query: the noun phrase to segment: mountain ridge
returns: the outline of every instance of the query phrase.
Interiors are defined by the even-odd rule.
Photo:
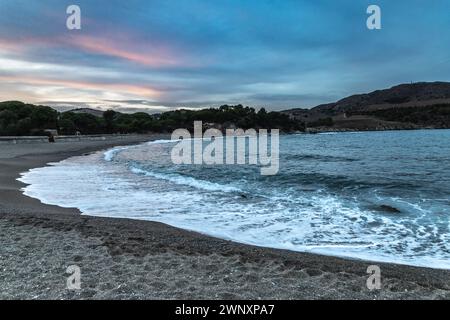
[[[336,129],[345,130],[372,130],[395,129],[436,128],[450,128],[450,117],[446,113],[450,105],[450,82],[435,81],[437,82],[422,82],[396,85],[390,88],[373,91],[369,93],[357,94],[349,96],[332,103],[322,104],[310,109],[299,108],[286,110],[280,112],[287,114],[293,119],[304,122],[307,127],[318,128],[322,130]],[[426,107],[432,107],[428,111]]]

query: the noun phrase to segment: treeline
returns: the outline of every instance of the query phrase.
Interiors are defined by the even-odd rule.
[[[177,128],[182,128],[193,129],[193,121],[201,121],[205,124],[218,124],[222,129],[231,128],[240,128],[244,129],[255,128],[279,129],[285,132],[300,131],[304,130],[304,125],[297,121],[291,119],[288,115],[277,112],[268,112],[262,107],[258,112],[253,108],[240,105],[230,106],[226,104],[218,108],[211,108],[198,110],[194,111],[190,110],[179,110],[163,113],[159,118],[159,124],[163,127],[171,131]]]
[[[254,108],[246,107],[241,105],[231,106],[226,105],[216,108],[196,110],[179,110],[167,112],[157,115],[151,115],[142,112],[131,114],[118,113],[112,110],[105,111],[101,117],[87,113],[73,112],[58,112],[49,107],[27,104],[17,101],[0,102],[0,135],[45,135],[47,130],[57,130],[60,135],[72,135],[77,133],[86,134],[125,133],[171,132],[178,128],[193,129],[193,121],[203,121],[206,125],[220,129],[233,128],[256,128],[279,129],[284,132],[304,130],[303,124],[290,119],[287,115],[276,112],[266,112],[265,108],[256,112]]]
[[[357,113],[360,114],[374,116],[382,120],[407,123],[411,123],[422,127],[445,128],[450,128],[450,104],[439,104],[435,105],[418,107],[402,107],[383,109]]]
[[[15,136],[28,135],[45,135],[44,129],[56,129],[57,127],[58,112],[49,107],[26,104],[18,101],[0,102],[0,135],[5,136],[11,135]]]

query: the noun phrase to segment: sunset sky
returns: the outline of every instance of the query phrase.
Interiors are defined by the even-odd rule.
[[[181,107],[193,108],[238,103],[275,110],[297,107],[311,107],[321,103],[331,102],[350,94],[366,92],[410,81],[450,81],[450,0],[423,1],[419,0],[400,1],[320,0],[313,1],[237,0],[131,0],[125,1],[107,0],[0,0],[0,100],[18,100],[68,108],[78,107],[113,108],[117,110],[159,112]],[[369,4],[378,4],[382,11],[382,30],[369,31],[366,26],[366,10]],[[71,3],[81,7],[82,30],[66,29],[66,9]]]

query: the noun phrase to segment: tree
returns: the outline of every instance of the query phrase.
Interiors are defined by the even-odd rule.
[[[108,110],[103,113],[103,119],[105,120],[105,124],[106,132],[109,133],[113,133],[114,129],[114,121],[116,117],[117,113],[115,111],[111,110]]]

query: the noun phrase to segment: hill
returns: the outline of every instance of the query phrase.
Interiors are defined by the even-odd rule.
[[[69,112],[81,114],[89,114],[97,117],[101,117],[103,116],[103,112],[104,111],[90,108],[76,108],[78,109],[74,109],[67,111]]]
[[[307,127],[319,130],[375,130],[398,129],[433,128],[450,128],[450,82],[421,82],[420,83],[402,84],[387,89],[374,91],[370,93],[353,95],[332,103],[320,105],[311,109],[294,109],[281,111],[295,120],[305,122]]]

